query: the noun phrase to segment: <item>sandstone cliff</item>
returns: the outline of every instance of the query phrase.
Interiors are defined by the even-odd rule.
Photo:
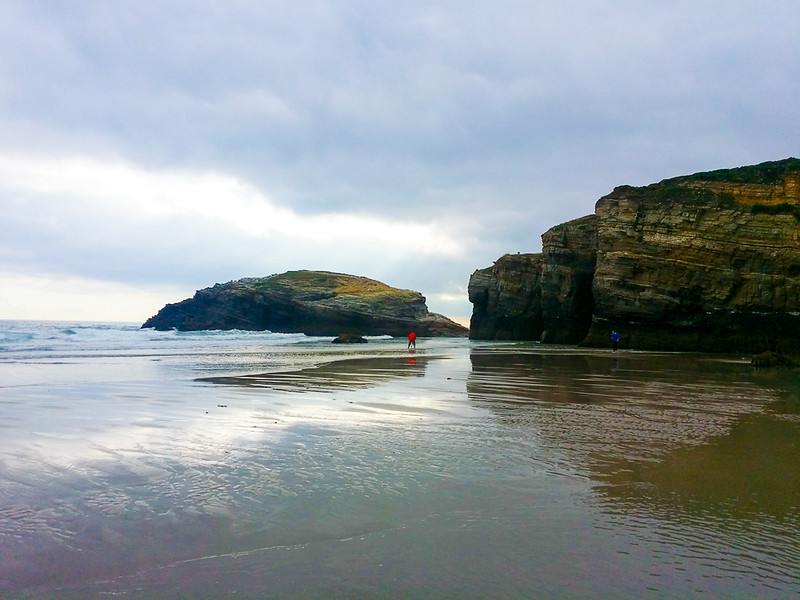
[[[316,271],[293,271],[264,278],[247,278],[199,290],[193,297],[174,304],[168,304],[143,324],[142,328],[190,330],[229,329],[258,330],[287,333],[303,332],[309,335],[332,336],[343,334],[404,336],[414,330],[418,336],[467,336],[467,329],[443,316],[429,312],[423,296],[417,292],[394,288],[370,279],[344,274]]]
[[[717,351],[759,351],[800,347],[800,159],[787,160],[675,178],[645,187],[620,186],[597,202],[594,215],[555,227],[543,235],[541,255],[524,255],[531,266],[525,281],[518,281],[516,272],[507,268],[503,257],[493,268],[476,271],[470,282],[470,298],[474,304],[472,338],[504,339],[502,332],[514,330],[513,299],[504,297],[517,288],[525,291],[523,297],[537,303],[542,326],[527,327],[525,339],[606,346],[612,329],[620,330],[623,348]]]
[[[594,305],[592,293],[592,283],[597,251],[597,219],[593,214],[552,228],[542,235],[543,259],[541,279],[542,295],[542,315],[543,329],[540,340],[549,343],[576,343],[582,340],[591,321]]]
[[[591,289],[597,245],[595,216],[591,215],[554,227],[543,235],[543,253],[508,255],[501,257],[492,267],[475,271],[470,280],[468,290],[473,309],[470,327],[470,337],[477,339],[538,340],[554,343],[578,343],[584,338],[591,322],[593,304]]]
[[[475,271],[470,279],[468,289],[469,299],[473,306],[473,312],[470,323],[470,337],[477,339],[520,340],[538,339],[542,331],[541,278],[542,256],[537,254],[504,255],[491,267]]]

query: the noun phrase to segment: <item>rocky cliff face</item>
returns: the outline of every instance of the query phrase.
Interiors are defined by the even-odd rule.
[[[520,340],[538,339],[542,331],[541,278],[541,254],[517,254],[504,256],[497,260],[492,267],[475,271],[470,279],[468,289],[469,299],[473,306],[473,312],[470,323],[470,337],[477,339]]]
[[[592,284],[597,252],[597,219],[594,214],[552,228],[542,235],[542,266],[541,283],[543,331],[540,338],[542,342],[572,344],[580,342],[584,337],[591,322],[594,305]]]
[[[597,202],[594,215],[552,229],[543,236],[543,253],[529,259],[539,265],[534,276],[512,285],[532,288],[527,295],[540,297],[542,330],[531,329],[527,339],[606,346],[612,329],[620,330],[623,347],[678,350],[723,351],[758,351],[800,347],[800,159],[787,160],[670,179],[645,187],[621,186]],[[488,321],[505,319],[505,329],[513,328],[506,315],[474,302],[474,314],[483,313],[480,329],[472,327],[471,337],[492,338]],[[475,272],[475,286],[490,289],[511,286],[506,280],[515,274]]]
[[[418,336],[467,336],[467,329],[439,314],[428,312],[423,295],[413,291],[397,289],[367,278],[335,273],[312,271],[294,271],[263,278],[248,278],[199,290],[193,297],[174,304],[168,304],[143,324],[143,328],[190,330],[230,329],[259,330],[287,333],[301,332],[310,335],[333,336],[343,334],[404,336],[414,330]]]
[[[800,334],[800,161],[791,160],[667,180],[644,188],[619,187],[596,203],[595,212],[598,218],[598,254],[593,286],[596,308],[586,343],[601,345],[614,327],[621,329],[629,347],[705,351],[744,350],[758,351],[773,349],[778,345],[795,344]]]
[[[590,324],[593,304],[591,290],[597,245],[595,216],[591,215],[552,228],[542,236],[543,250],[541,254],[504,255],[490,268],[475,271],[469,282],[469,299],[474,304],[469,336],[476,339],[539,340],[554,343],[577,343],[584,338]]]

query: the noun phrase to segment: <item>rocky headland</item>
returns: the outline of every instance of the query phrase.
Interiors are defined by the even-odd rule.
[[[542,235],[542,253],[503,256],[488,268],[474,271],[469,284],[469,296],[473,306],[470,335],[474,339],[514,339],[608,347],[612,329],[622,333],[621,348],[722,352],[800,352],[800,160],[793,158],[759,165],[714,171],[669,179],[644,187],[620,186],[597,201],[594,214],[554,227]]]
[[[340,336],[344,334],[405,336],[412,330],[419,336],[467,336],[467,329],[445,317],[428,311],[425,298],[419,292],[394,288],[372,279],[344,274],[319,271],[292,271],[261,278],[246,278],[199,290],[193,297],[174,304],[168,304],[143,324],[142,328],[189,330],[223,330],[238,329],[327,336]]]

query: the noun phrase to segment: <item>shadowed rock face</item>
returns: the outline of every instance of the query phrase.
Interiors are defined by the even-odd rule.
[[[468,290],[470,300],[473,304],[473,312],[470,324],[470,337],[476,339],[520,340],[538,339],[542,330],[541,279],[542,257],[538,254],[503,255],[492,267],[475,271],[470,279]]]
[[[394,288],[370,279],[343,274],[313,271],[294,271],[263,278],[247,278],[199,290],[193,297],[174,304],[168,304],[143,324],[142,328],[190,330],[233,329],[253,330],[328,336],[344,334],[404,336],[414,330],[418,336],[467,336],[467,329],[443,316],[429,312],[423,296],[417,292]]]
[[[473,272],[469,285],[469,299],[474,305],[469,336],[475,339],[538,340],[554,343],[579,343],[585,336],[591,321],[593,303],[591,289],[597,245],[595,216],[591,215],[552,228],[542,236],[543,254],[504,255],[491,267]]]
[[[527,255],[530,262],[538,265],[525,281],[508,282],[522,275],[505,270],[502,259],[491,270],[476,271],[469,285],[475,314],[481,314],[481,328],[471,328],[471,337],[492,338],[490,322],[502,323],[505,329],[515,328],[509,314],[481,302],[480,288],[491,298],[492,290],[524,289],[528,298],[540,298],[542,329],[530,328],[528,339],[607,346],[612,328],[622,333],[622,347],[652,349],[755,352],[778,349],[797,351],[800,344],[800,159],[787,160],[670,179],[645,187],[620,186],[597,202],[594,215],[555,227],[542,236],[542,255]],[[514,304],[508,298],[499,307]]]
[[[591,289],[597,251],[597,219],[594,214],[552,228],[542,235],[543,258],[541,279],[542,295],[542,313],[543,329],[540,341],[548,343],[578,343],[583,339],[591,322],[594,303]]]

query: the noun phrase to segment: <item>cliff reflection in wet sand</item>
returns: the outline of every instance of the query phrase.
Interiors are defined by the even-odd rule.
[[[797,423],[762,415],[748,415],[735,424],[728,433],[710,438],[700,445],[678,448],[670,452],[660,462],[621,461],[617,464],[603,465],[597,475],[605,484],[600,490],[615,501],[636,504],[642,498],[692,514],[715,512],[740,518],[759,519],[766,515],[780,519],[789,518],[800,510],[800,448]]]
[[[781,516],[800,506],[800,416],[792,409],[798,402],[762,385],[761,376],[740,362],[700,355],[623,354],[559,352],[506,354],[494,352],[484,355],[478,350],[471,354],[472,369],[467,387],[470,398],[490,407],[502,417],[526,421],[545,444],[565,454],[573,464],[582,466],[590,477],[602,484],[600,490],[618,497],[642,492],[645,483],[663,488],[663,496],[674,500],[676,493],[708,502],[760,506],[759,511]],[[524,405],[529,411],[514,410]]]
[[[504,421],[531,428],[542,445],[595,482],[598,529],[606,529],[621,540],[621,554],[648,553],[656,561],[652,571],[663,570],[671,576],[696,569],[698,557],[718,567],[720,576],[757,580],[769,589],[771,583],[791,584],[800,580],[800,548],[793,533],[800,529],[800,405],[797,397],[795,373],[754,372],[743,362],[713,356],[641,353],[610,354],[574,350],[542,351],[509,348],[505,353],[472,351],[468,392],[472,400],[491,407]]]
[[[201,378],[199,381],[238,386],[260,388],[268,388],[287,392],[328,391],[336,389],[351,389],[368,388],[390,380],[424,376],[426,365],[430,357],[411,355],[407,357],[390,357],[351,359],[337,361],[298,371],[265,373],[234,376]]]

